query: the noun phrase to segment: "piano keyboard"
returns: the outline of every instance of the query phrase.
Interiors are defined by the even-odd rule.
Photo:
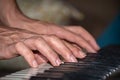
[[[47,63],[40,64],[38,68],[33,68],[27,69],[10,74],[0,78],[0,80],[105,80],[117,71],[120,70],[120,46],[108,46],[103,48],[96,54],[87,54],[89,55],[85,58],[81,60],[80,58],[79,61],[80,62],[65,62],[59,66],[56,66],[54,67]]]

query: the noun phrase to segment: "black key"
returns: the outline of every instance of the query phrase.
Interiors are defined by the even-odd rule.
[[[65,80],[61,78],[65,77],[63,73],[53,72],[55,73],[40,73],[35,76],[32,76],[30,80]]]

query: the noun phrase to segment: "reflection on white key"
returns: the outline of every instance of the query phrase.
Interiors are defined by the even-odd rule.
[[[17,78],[0,78],[0,80],[27,80],[29,79]]]
[[[10,74],[12,75],[7,75],[4,77],[0,78],[0,80],[27,80],[32,76],[34,76],[38,73],[43,73],[44,71],[50,69],[48,68],[52,68],[52,66],[51,65],[47,63],[44,63],[40,65],[36,68],[31,68],[20,71]]]

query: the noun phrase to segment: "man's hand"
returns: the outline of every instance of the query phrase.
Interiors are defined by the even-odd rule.
[[[44,35],[51,35],[56,36],[61,39],[64,39],[65,40],[73,43],[84,49],[85,49],[89,52],[95,53],[99,48],[94,39],[86,30],[81,27],[76,27],[64,28],[57,25],[41,22],[42,21],[33,20],[23,15],[18,8],[16,3],[15,0],[0,0],[0,11],[1,9],[0,16],[1,14],[0,19],[4,24],[4,25],[16,28],[24,29],[38,34],[41,35],[41,34]]]
[[[57,25],[46,23],[42,23],[44,22],[28,19],[30,20],[22,21],[21,19],[20,23],[17,23],[17,25],[11,25],[13,26],[17,26],[18,28],[22,28],[35,33],[45,35],[51,35],[56,36],[61,39],[63,39],[67,41],[75,44],[82,48],[87,50],[88,52],[95,53],[98,49],[99,51],[99,46],[97,44],[95,40],[90,33],[89,33],[83,28],[79,26],[72,26],[62,27]],[[21,26],[23,27],[20,27]]]
[[[71,62],[77,62],[77,59],[75,58],[84,58],[86,56],[82,51],[82,50],[75,46],[70,44],[70,43],[60,39],[58,37],[49,35],[39,35],[32,33],[31,32],[20,29],[10,28],[1,27],[0,30],[0,53],[0,59],[9,59],[20,55],[24,57],[27,62],[28,62],[31,67],[37,67],[37,65],[41,64],[41,63],[49,61],[52,65],[56,66],[60,65],[62,61],[60,57],[58,56],[61,56],[62,57],[64,61]]]
[[[31,60],[30,59],[27,55],[24,55],[26,52],[32,54],[31,56],[34,54],[30,51],[36,49],[43,55],[41,56],[43,56],[49,60],[53,65],[58,65],[54,63],[56,62],[59,63],[61,62],[57,54],[57,53],[63,57],[66,61],[77,61],[75,57],[77,57],[81,58],[85,56],[81,49],[83,49],[87,50],[87,51],[92,53],[96,53],[97,50],[99,50],[99,46],[97,45],[95,40],[86,30],[79,26],[80,27],[73,26],[75,27],[63,27],[53,24],[51,24],[35,20],[29,18],[23,15],[19,10],[16,5],[15,0],[0,0],[0,19],[4,25],[11,27],[22,29],[27,31],[31,33],[32,35],[31,37],[30,33],[29,36],[24,36],[29,34],[21,33],[22,34],[23,34],[22,38],[17,37],[19,41],[15,40],[17,39],[12,39],[18,42],[15,43],[5,44],[5,47],[2,48],[8,47],[8,50],[5,51],[8,51],[14,49],[16,49],[7,53],[11,54],[15,54],[19,53],[21,55],[25,57],[25,58],[31,66],[33,65],[29,62],[34,61],[33,59]],[[8,41],[6,39],[2,41]],[[36,37],[35,37],[36,35],[40,35]],[[1,39],[3,39],[2,36]],[[10,45],[10,47],[7,46]],[[46,50],[47,52],[44,51]],[[13,48],[10,48],[11,47]],[[30,52],[27,52],[28,51]]]

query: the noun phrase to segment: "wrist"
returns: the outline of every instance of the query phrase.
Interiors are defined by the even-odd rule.
[[[1,10],[0,15],[1,15],[0,18],[1,21],[4,25],[17,28],[18,27],[20,27],[24,25],[19,25],[25,21],[30,21],[30,19],[23,14],[22,13],[19,9],[16,3],[16,0],[1,0],[0,3],[0,12]],[[4,6],[4,10],[3,8]]]
[[[0,18],[2,23],[7,26],[13,27],[17,27],[18,22],[20,25],[21,21],[25,21],[29,19],[26,17],[18,11],[13,9],[12,10],[8,11],[10,10],[5,10],[2,14],[1,18]]]

